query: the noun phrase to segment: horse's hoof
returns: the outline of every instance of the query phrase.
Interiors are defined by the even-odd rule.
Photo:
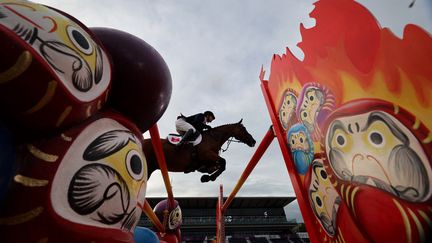
[[[209,175],[203,175],[200,180],[201,180],[202,184],[203,183],[207,182],[211,179]]]

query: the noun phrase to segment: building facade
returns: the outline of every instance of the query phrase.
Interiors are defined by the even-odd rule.
[[[225,215],[225,235],[228,242],[255,242],[259,243],[278,242],[308,242],[307,233],[298,232],[305,228],[295,222],[288,222],[283,208],[294,200],[296,197],[235,197],[229,206]],[[186,197],[184,198],[176,198],[182,210],[183,222],[181,229],[183,242],[210,242],[215,238],[216,228],[216,211],[217,197]],[[143,214],[139,226],[152,228],[150,220]],[[149,204],[153,207],[165,198],[147,198]]]

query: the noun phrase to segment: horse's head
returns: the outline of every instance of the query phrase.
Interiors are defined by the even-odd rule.
[[[252,136],[246,129],[242,123],[242,118],[238,123],[234,123],[232,127],[233,127],[232,131],[233,133],[233,137],[241,142],[245,143],[246,144],[251,147],[255,146],[256,141],[255,140]]]

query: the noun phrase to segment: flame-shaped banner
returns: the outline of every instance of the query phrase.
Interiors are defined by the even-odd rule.
[[[304,53],[304,60],[299,60],[288,50],[282,56],[274,55],[271,65],[269,80],[264,80],[264,70],[260,76],[269,110],[311,240],[321,242],[430,242],[432,238],[432,109],[432,36],[421,27],[411,24],[406,25],[402,38],[395,36],[389,29],[381,27],[373,15],[363,6],[351,0],[322,0],[315,3],[315,8],[310,16],[316,19],[316,26],[309,29],[301,27],[302,42],[298,44]]]

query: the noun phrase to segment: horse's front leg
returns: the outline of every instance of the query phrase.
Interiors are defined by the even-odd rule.
[[[216,164],[217,170],[213,173],[210,175],[203,175],[201,178],[201,182],[207,182],[211,180],[212,181],[216,180],[216,179],[226,168],[226,161],[224,158],[220,157],[219,158],[216,162]]]

